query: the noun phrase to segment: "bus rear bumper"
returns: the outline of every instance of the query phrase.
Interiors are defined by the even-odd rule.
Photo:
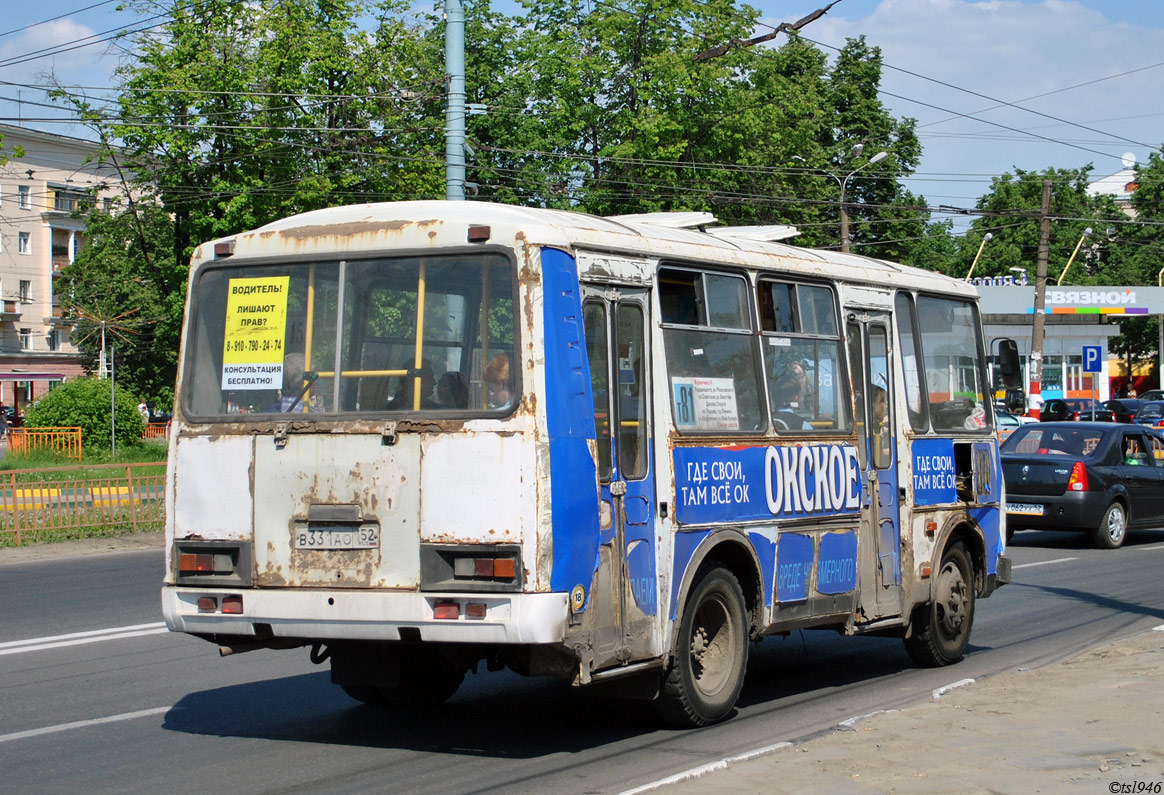
[[[346,591],[318,589],[275,590],[202,588],[163,586],[161,597],[165,623],[173,631],[204,635],[256,636],[310,640],[416,640],[433,642],[500,644],[545,644],[564,641],[569,613],[568,594],[452,594]],[[435,618],[435,609],[439,602],[447,613],[452,602],[459,605],[456,618]],[[468,618],[468,605],[484,605],[484,618]],[[222,613],[225,603],[242,612]],[[234,597],[242,597],[239,608]],[[206,600],[214,599],[213,608]]]

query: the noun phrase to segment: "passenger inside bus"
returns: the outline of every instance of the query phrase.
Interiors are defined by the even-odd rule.
[[[483,373],[486,390],[486,402],[488,408],[499,408],[509,404],[511,396],[510,363],[508,354],[502,352],[492,359],[487,365]]]
[[[805,406],[805,399],[808,392],[808,379],[807,374],[800,362],[793,362],[772,388],[772,396],[774,409],[773,420],[779,430],[811,430],[813,426],[799,413]]]
[[[280,391],[278,402],[267,411],[284,413],[288,412],[305,410],[305,394],[308,386],[305,377],[305,354],[298,352],[292,352],[285,357],[283,365],[283,387]]]
[[[400,384],[396,393],[387,406],[387,410],[413,410],[415,406],[414,393],[416,375],[420,376],[421,387],[420,398],[420,408],[427,409],[438,408],[437,403],[432,399],[432,394],[436,381],[431,363],[425,358],[421,363],[419,370],[413,370],[411,361],[407,361],[401,365],[401,370],[407,370],[410,374],[400,377]]]
[[[443,408],[456,408],[463,409],[468,407],[468,390],[460,373],[456,371],[449,371],[440,377],[437,384],[437,404]]]

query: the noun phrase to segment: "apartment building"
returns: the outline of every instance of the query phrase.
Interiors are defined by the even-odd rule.
[[[86,219],[75,211],[94,205],[106,206],[118,192],[118,178],[112,166],[86,162],[97,150],[92,141],[0,124],[0,152],[8,161],[0,166],[0,400],[1,404],[22,406],[38,398],[56,383],[84,373],[72,336],[75,331],[70,321],[63,319],[57,284],[61,270],[74,259],[85,243]]]

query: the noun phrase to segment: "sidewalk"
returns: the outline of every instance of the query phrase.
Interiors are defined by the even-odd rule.
[[[102,538],[94,538],[52,543],[27,543],[21,546],[5,547],[0,548],[0,566],[69,556],[141,550],[164,547],[164,533],[160,531],[149,531]]]
[[[668,795],[699,793],[795,793],[1054,793],[1164,793],[1164,627],[1084,653],[1065,662],[1038,669],[1021,669],[983,679],[903,710],[876,714],[830,734],[655,790]]]

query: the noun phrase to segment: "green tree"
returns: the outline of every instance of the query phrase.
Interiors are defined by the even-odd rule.
[[[1042,173],[1016,169],[1014,174],[1005,173],[993,179],[989,192],[978,200],[977,208],[988,213],[974,220],[964,245],[960,247],[955,274],[964,274],[968,271],[983,235],[989,232],[993,237],[984,250],[975,272],[976,276],[1007,275],[1011,268],[1024,268],[1033,282],[1036,273],[1043,180],[1051,180],[1052,186],[1050,214],[1052,218],[1048,257],[1048,278],[1053,283],[1059,279],[1086,227],[1092,229],[1095,236],[1079,256],[1066,278],[1066,283],[1081,284],[1100,283],[1111,278],[1120,266],[1123,256],[1113,244],[1106,231],[1111,220],[1124,218],[1111,196],[1091,196],[1086,192],[1091,165],[1075,169],[1046,169]]]
[[[111,396],[109,379],[78,378],[57,386],[33,405],[25,416],[25,425],[29,427],[81,427],[83,448],[109,449],[111,445]],[[113,404],[116,411],[116,443],[120,447],[139,442],[144,429],[144,421],[136,409],[137,399],[119,385],[114,386]]]
[[[156,267],[154,263],[164,262],[173,239],[173,219],[155,203],[137,203],[134,209],[114,213],[92,212],[88,218],[87,243],[59,277],[68,288],[62,291],[64,309],[78,324],[73,338],[89,370],[95,370],[101,352],[100,320],[111,321],[106,335],[107,345],[115,346],[116,380],[135,394],[145,396],[154,405],[167,406],[172,402],[186,284],[187,267]]]
[[[118,72],[122,83],[117,114],[107,114],[76,100],[71,101],[106,144],[100,157],[116,164],[123,177],[123,213],[91,217],[90,245],[69,269],[73,306],[99,316],[130,318],[140,326],[118,347],[121,373],[136,391],[164,404],[174,379],[188,263],[194,246],[293,214],[326,206],[379,199],[429,197],[443,194],[440,160],[442,65],[401,2],[352,0],[284,0],[279,3],[240,3],[235,0],[178,0],[163,9],[170,22],[135,38],[137,57]],[[155,0],[133,0],[129,5],[144,15],[158,12]],[[82,339],[81,348],[94,361],[97,343]]]

